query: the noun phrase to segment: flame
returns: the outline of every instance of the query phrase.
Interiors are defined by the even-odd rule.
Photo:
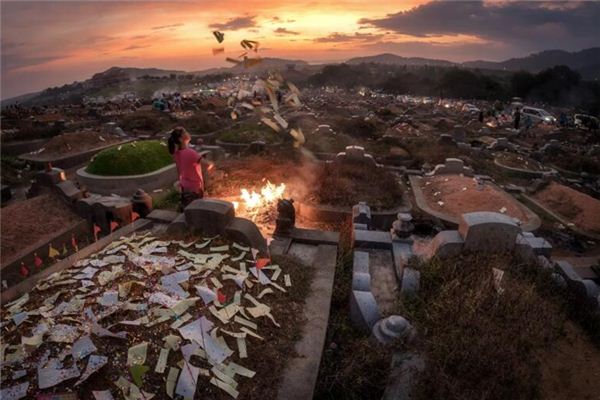
[[[278,200],[283,198],[286,187],[284,183],[279,185],[275,185],[267,181],[266,185],[261,188],[259,193],[252,190],[251,192],[244,188],[241,189],[241,199],[246,210],[251,211],[258,211],[271,205]]]

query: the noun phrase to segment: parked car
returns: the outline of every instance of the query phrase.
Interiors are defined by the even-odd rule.
[[[574,123],[577,128],[582,129],[586,129],[594,131],[598,130],[600,125],[598,118],[589,115],[583,114],[575,114],[574,119]]]
[[[542,123],[553,124],[557,122],[557,119],[545,110],[526,106],[521,109],[522,117],[530,117],[533,123],[536,124],[542,122]]]
[[[464,104],[462,108],[462,111],[471,114],[476,114],[480,112],[480,109],[474,105],[472,104]]]

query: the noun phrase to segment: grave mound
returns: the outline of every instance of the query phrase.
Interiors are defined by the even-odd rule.
[[[153,172],[173,163],[173,157],[169,154],[166,143],[157,141],[142,141],[129,143],[108,149],[102,151],[95,156],[87,167],[86,172],[93,174],[105,176],[115,176],[138,175]]]

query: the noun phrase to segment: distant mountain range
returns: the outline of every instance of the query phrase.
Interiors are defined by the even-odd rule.
[[[435,66],[446,67],[455,66],[458,64],[445,60],[431,59],[415,57],[405,57],[389,53],[380,54],[380,55],[352,58],[345,63],[350,64],[373,63],[380,64],[399,65],[420,66]]]
[[[572,69],[577,71],[586,79],[600,79],[600,47],[582,50],[577,52],[569,52],[561,50],[550,50],[532,54],[526,57],[518,58],[512,58],[508,60],[499,62],[495,62],[479,60],[461,63],[455,63],[444,60],[411,57],[409,58],[387,53],[368,57],[364,57],[352,58],[346,62],[350,64],[371,63],[398,65],[423,66],[458,66],[466,68],[481,69],[514,71],[523,70],[531,72],[537,72],[558,65],[565,65]]]
[[[523,70],[531,72],[537,72],[558,65],[565,65],[574,70],[578,71],[586,80],[600,80],[600,46],[575,52],[570,52],[559,50],[550,50],[532,54],[526,57],[511,59],[499,62],[484,61],[480,60],[461,63],[455,63],[445,60],[414,57],[406,57],[388,53],[372,56],[351,58],[345,62],[349,64],[372,63],[395,65],[447,67],[459,67],[477,69],[512,71]],[[225,67],[189,72],[177,70],[166,70],[155,68],[142,68],[114,67],[94,75],[90,79],[57,88],[46,89],[40,92],[27,94],[2,101],[2,107],[19,101],[26,104],[43,103],[57,99],[64,100],[73,95],[95,95],[105,87],[120,87],[120,90],[137,90],[135,82],[144,77],[163,78],[175,75],[192,75],[204,76],[212,74],[231,73],[235,75],[248,71],[240,65]],[[302,60],[294,60],[275,58],[263,58],[261,63],[251,69],[253,73],[259,74],[269,69],[277,68],[292,77],[296,74],[317,72],[324,65],[312,65]]]

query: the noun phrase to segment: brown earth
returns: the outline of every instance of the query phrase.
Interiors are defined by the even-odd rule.
[[[1,247],[1,263],[4,263],[23,249],[37,243],[41,244],[54,236],[61,231],[82,220],[56,197],[51,195],[42,195],[37,197],[9,205],[0,210],[1,229],[0,241]]]
[[[600,233],[600,201],[590,196],[558,183],[552,182],[545,188],[534,195],[533,197],[551,210],[555,212],[585,231]]]
[[[122,138],[105,133],[99,132],[69,132],[53,137],[44,147],[45,150],[38,154],[41,158],[45,158],[49,156],[60,156],[64,155],[92,149],[119,142],[123,140]]]
[[[508,194],[484,182],[481,190],[477,190],[477,184],[473,178],[456,175],[443,175],[425,178],[421,180],[421,188],[428,205],[432,209],[452,216],[457,218],[462,214],[471,212],[482,211],[499,212],[504,206],[506,209],[505,214],[514,218],[518,218],[521,222],[527,222],[528,218],[522,206]],[[444,202],[439,206],[438,201]],[[438,192],[437,196],[433,195]]]

